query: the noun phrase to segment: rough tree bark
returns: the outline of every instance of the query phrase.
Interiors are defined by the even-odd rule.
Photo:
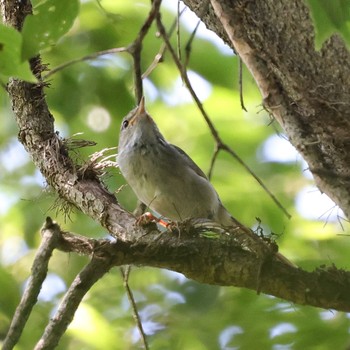
[[[8,85],[8,91],[19,128],[19,138],[37,166],[50,184],[61,197],[101,224],[117,239],[116,243],[105,242],[100,246],[98,241],[85,243],[90,249],[80,251],[89,254],[95,254],[97,248],[101,257],[105,256],[114,266],[131,263],[173,269],[201,282],[224,285],[233,285],[255,289],[298,303],[349,311],[350,305],[348,294],[350,283],[350,274],[334,268],[306,272],[283,264],[273,257],[273,252],[263,239],[258,238],[248,250],[240,233],[229,238],[219,240],[190,235],[168,235],[158,236],[154,226],[143,228],[135,226],[135,218],[120,207],[115,197],[104,188],[92,166],[83,169],[73,162],[65,144],[55,132],[53,118],[46,103],[43,90],[44,84],[31,84],[13,79]],[[201,2],[187,2],[190,7],[202,15],[204,21],[227,41],[232,40],[232,44],[254,74],[261,89],[266,106],[282,124],[291,140],[309,162],[321,189],[326,192],[348,213],[349,196],[348,153],[346,107],[349,80],[348,54],[339,39],[334,37],[319,54],[313,50],[312,29],[307,10],[301,1],[287,0],[276,3],[248,1],[216,2],[212,0],[216,12],[224,11],[218,18],[209,4],[208,12],[197,9]],[[1,0],[4,22],[20,29],[24,9],[12,6],[13,2],[9,0]],[[65,242],[64,250],[79,251],[79,238]],[[40,76],[41,65],[34,59],[31,63],[36,75]],[[294,21],[278,21],[284,9]],[[338,67],[333,73],[330,62]],[[288,51],[288,60],[283,59]],[[272,25],[275,17],[276,27]],[[338,84],[338,78],[343,84]]]
[[[350,54],[341,38],[335,34],[325,42],[320,51],[316,51],[314,45],[314,30],[308,8],[303,0],[267,0],[263,1],[245,0],[209,0],[204,2],[200,0],[184,0],[187,6],[193,10],[209,28],[218,34],[239,55],[254,77],[260,89],[264,105],[284,129],[290,141],[306,160],[320,190],[328,195],[344,212],[350,219],[350,65]]]

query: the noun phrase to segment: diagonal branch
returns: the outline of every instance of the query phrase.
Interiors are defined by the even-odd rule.
[[[75,313],[83,298],[95,283],[108,272],[111,266],[109,257],[105,255],[103,257],[94,255],[92,259],[76,277],[69,288],[56,313],[54,317],[50,319],[43,335],[36,345],[34,350],[49,350],[55,348],[64,333],[73,319]]]
[[[36,304],[38,296],[42,286],[42,284],[46,277],[48,269],[48,264],[52,254],[53,250],[57,247],[58,243],[61,238],[61,233],[58,225],[54,224],[50,218],[47,218],[46,222],[42,230],[42,241],[34,259],[31,271],[33,272],[29,279],[20,303],[17,308],[14,316],[12,320],[10,328],[3,343],[2,350],[8,350],[12,349],[18,341],[34,306]]]
[[[149,350],[149,347],[146,335],[144,329],[142,325],[141,319],[139,314],[134,296],[129,284],[129,278],[131,270],[131,266],[128,264],[125,268],[121,267],[120,270],[123,280],[123,284],[127,294],[129,302],[130,302],[133,313],[133,317],[138,328],[143,345],[145,349],[145,350]]]
[[[159,13],[159,9],[161,4],[161,0],[152,0],[152,6],[149,14],[139,32],[136,39],[134,41],[128,48],[128,50],[131,54],[133,58],[134,66],[134,81],[136,97],[139,103],[143,95],[142,75],[141,66],[141,55],[143,39],[144,39],[157,15]]]

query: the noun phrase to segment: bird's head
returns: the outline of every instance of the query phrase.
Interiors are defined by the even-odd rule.
[[[157,141],[162,136],[159,131],[157,126],[151,116],[147,112],[145,108],[145,102],[144,97],[142,97],[138,106],[129,112],[123,119],[121,124],[119,144],[119,148],[123,148],[130,143],[132,144],[139,143],[153,143]]]

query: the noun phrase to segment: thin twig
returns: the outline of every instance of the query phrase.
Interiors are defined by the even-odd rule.
[[[74,64],[85,61],[92,60],[105,55],[123,52],[127,52],[129,50],[128,47],[121,47],[119,48],[114,48],[106,50],[100,51],[69,61],[62,64],[56,67],[51,70],[46,74],[43,76],[43,80],[45,80],[51,76],[59,71],[64,69]]]
[[[154,20],[158,14],[161,3],[161,0],[152,0],[152,6],[150,11],[136,38],[133,43],[129,47],[128,52],[132,55],[134,64],[134,84],[136,99],[139,103],[143,95],[142,73],[141,70],[141,56],[142,46],[143,40],[148,32]]]
[[[142,79],[146,79],[153,71],[163,59],[164,54],[166,47],[163,43],[160,48],[159,51],[155,56],[152,62],[146,70],[142,75]]]
[[[120,271],[123,278],[123,284],[127,294],[129,302],[130,302],[132,308],[133,314],[133,316],[140,334],[143,344],[145,349],[148,350],[149,348],[146,335],[143,328],[142,324],[137,307],[133,294],[128,282],[130,273],[131,271],[131,267],[132,266],[128,265],[124,268],[120,266]]]
[[[93,53],[82,57],[77,59],[74,59],[56,67],[46,74],[42,79],[46,79],[52,75],[65,68],[74,64],[85,61],[95,59],[99,57],[104,55],[117,53],[124,52],[128,52],[132,55],[134,64],[134,82],[136,97],[138,102],[140,101],[143,94],[142,82],[141,65],[141,58],[142,42],[155,18],[156,15],[159,11],[161,0],[154,0],[152,3],[152,7],[148,16],[141,28],[136,38],[132,44],[127,47],[115,48],[110,49]]]
[[[130,52],[133,58],[133,62],[134,70],[133,68],[134,76],[134,87],[136,98],[137,103],[139,103],[143,95],[142,73],[141,70],[141,58],[142,42],[137,43],[135,40],[132,51]]]
[[[186,71],[179,60],[169,40],[168,36],[161,20],[160,14],[157,15],[157,21],[158,29],[168,49],[171,54],[174,61],[180,73],[182,78],[192,97],[196,103],[204,118],[208,125],[215,140],[219,142],[220,138],[217,131],[206,112],[204,109],[202,104],[192,87],[190,82]]]
[[[202,104],[194,90],[190,82],[185,68],[179,60],[170,42],[164,26],[161,20],[160,13],[157,16],[157,23],[158,29],[168,49],[172,56],[173,60],[177,67],[181,75],[182,79],[190,93],[206,122],[217,144],[218,150],[222,149],[226,151],[240,163],[248,172],[262,187],[265,191],[272,199],[276,204],[284,213],[289,219],[291,216],[288,212],[278,200],[271,192],[262,181],[245,163],[231,148],[222,141],[219,135],[217,130],[206,112]]]
[[[287,217],[289,220],[291,217],[291,215],[276,197],[267,187],[262,181],[253,171],[237,154],[234,150],[225,144],[221,144],[220,148],[224,150],[233,156],[244,168],[259,184],[263,189],[271,198],[275,203]]]
[[[219,153],[220,149],[221,148],[219,148],[217,143],[215,143],[215,149],[211,159],[211,162],[208,173],[208,179],[211,180],[211,178],[215,162]]]
[[[192,43],[194,39],[200,24],[202,23],[201,17],[202,19],[207,12],[208,12],[210,0],[204,0],[201,5],[201,9],[197,15],[197,17],[199,17],[199,19],[194,29],[191,34],[189,39],[185,47],[186,56],[184,64],[184,67],[188,68],[187,67],[189,63],[190,55],[192,47]]]
[[[187,67],[189,63],[190,55],[192,47],[192,43],[195,37],[195,35],[201,22],[200,20],[199,20],[196,25],[190,36],[190,37],[185,47],[186,56],[184,65],[187,69]]]
[[[247,112],[247,110],[244,104],[243,89],[243,77],[242,73],[243,67],[243,63],[240,57],[239,58],[239,84],[240,100],[241,108],[245,111]]]
[[[46,277],[48,269],[48,264],[53,251],[56,247],[60,238],[60,230],[57,224],[54,223],[48,216],[41,232],[42,236],[42,240],[34,259],[31,270],[32,274],[29,279],[20,303],[16,310],[8,332],[4,341],[2,349],[5,350],[10,350],[16,345],[20,337],[34,305],[35,305],[43,283]]]
[[[153,61],[142,75],[142,79],[146,78],[150,75],[160,62],[162,62],[164,54],[166,50],[166,46],[164,42],[162,42],[161,46],[158,52],[155,56]],[[169,31],[168,32],[168,36],[171,37],[176,27],[177,22],[179,17],[183,14],[186,9],[187,8],[183,8],[170,27]]]
[[[177,51],[178,57],[180,61],[182,60],[181,45],[181,41],[180,24],[180,0],[178,0],[177,4],[177,8],[176,25],[176,29],[177,47]]]

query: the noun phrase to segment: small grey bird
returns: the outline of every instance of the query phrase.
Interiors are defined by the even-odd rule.
[[[122,174],[139,199],[148,207],[163,217],[173,221],[181,221],[191,218],[204,218],[212,220],[223,226],[230,227],[242,226],[239,222],[232,217],[222,204],[216,191],[203,172],[182,149],[166,141],[151,116],[146,112],[143,97],[138,107],[129,112],[122,122],[121,126],[118,150],[118,164]]]
[[[210,219],[227,228],[234,228],[239,227],[255,241],[260,239],[259,237],[232,217],[222,204],[216,191],[203,172],[182,149],[166,141],[150,115],[146,112],[143,97],[138,107],[129,112],[122,122],[118,150],[118,164],[122,174],[137,196],[144,204],[165,218],[174,221],[181,221],[191,218],[197,218]],[[293,267],[297,267],[277,251],[274,255],[281,261]]]

